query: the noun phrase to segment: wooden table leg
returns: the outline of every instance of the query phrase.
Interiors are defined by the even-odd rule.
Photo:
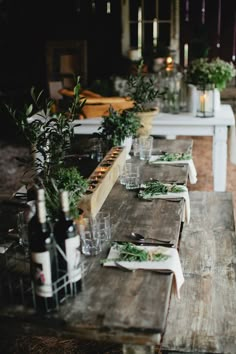
[[[214,191],[218,191],[222,192],[226,190],[227,167],[227,127],[215,127],[215,134],[213,140],[213,167],[214,187]]]

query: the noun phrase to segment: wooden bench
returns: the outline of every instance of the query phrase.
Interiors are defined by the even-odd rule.
[[[172,296],[167,322],[162,348],[169,354],[172,350],[176,353],[219,353],[236,354],[236,245],[235,228],[233,211],[232,194],[228,192],[190,192],[191,208],[191,222],[183,228],[180,244],[180,254],[185,280],[181,293],[181,301]]]

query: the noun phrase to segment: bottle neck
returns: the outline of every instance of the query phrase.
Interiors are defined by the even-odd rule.
[[[62,191],[60,195],[61,205],[61,210],[65,216],[65,218],[69,218],[70,216],[69,199],[68,193],[67,191],[63,191],[63,193]]]
[[[45,202],[43,201],[38,201],[37,204],[37,212],[38,220],[40,224],[46,224],[46,211]]]

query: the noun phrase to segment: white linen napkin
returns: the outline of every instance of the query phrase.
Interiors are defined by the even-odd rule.
[[[160,156],[156,155],[152,155],[149,161],[149,164],[168,164],[166,165],[172,164],[176,165],[178,164],[182,165],[183,164],[188,164],[188,172],[189,180],[191,184],[196,184],[197,182],[197,172],[194,163],[192,159],[186,160],[179,160],[165,161],[159,160]]]
[[[159,246],[134,246],[138,248],[146,250],[152,252],[157,251],[164,254],[168,256],[168,258],[164,260],[156,261],[119,261],[118,263],[122,266],[128,269],[133,270],[139,270],[137,269],[148,270],[158,269],[161,270],[169,270],[173,272],[175,281],[174,284],[174,289],[178,299],[180,299],[180,289],[184,282],[184,278],[181,265],[178,251],[174,248],[170,248]],[[111,266],[116,267],[115,259],[119,259],[119,249],[114,244],[110,249],[107,259],[104,263],[104,266]]]
[[[183,214],[182,221],[185,221],[188,225],[190,221],[191,210],[190,212],[190,201],[188,189],[186,186],[182,186],[181,184],[181,189],[182,187],[184,191],[182,192],[167,192],[167,194],[155,194],[149,197],[147,195],[147,199],[169,199],[174,198],[172,199],[184,198],[185,202],[184,206],[184,210]]]

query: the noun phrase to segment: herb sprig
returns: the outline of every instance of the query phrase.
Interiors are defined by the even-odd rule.
[[[157,160],[158,161],[173,161],[184,160],[188,160],[192,159],[192,157],[191,153],[165,153],[165,154],[160,156]]]
[[[141,187],[138,194],[138,197],[144,199],[148,199],[157,195],[166,194],[171,192],[172,193],[178,193],[183,192],[187,189],[186,188],[185,186],[181,186],[174,184],[166,184],[161,182],[157,180],[151,180],[141,185]]]
[[[119,250],[119,257],[114,261],[126,261],[130,262],[135,261],[135,262],[150,261],[162,261],[167,259],[171,256],[164,254],[158,250],[154,251],[142,249],[138,247],[137,247],[131,243],[127,242],[124,243],[114,243],[115,247]]]

